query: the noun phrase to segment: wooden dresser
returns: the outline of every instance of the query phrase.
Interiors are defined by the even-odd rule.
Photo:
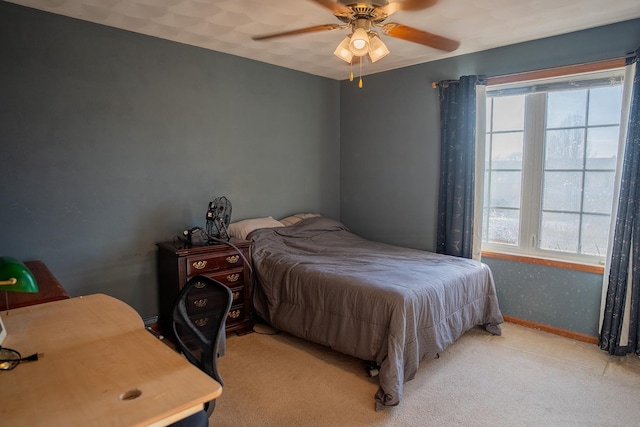
[[[224,244],[197,246],[188,246],[181,242],[163,242],[157,244],[158,250],[157,268],[158,276],[160,311],[159,316],[159,324],[165,336],[172,337],[171,326],[171,311],[176,298],[179,292],[190,278],[197,275],[203,275],[220,281],[231,289],[233,296],[233,302],[226,323],[226,333],[235,332],[239,334],[252,332],[254,323],[252,316],[250,300],[250,291],[251,279],[250,270],[236,249],[228,245]],[[247,260],[251,263],[250,252],[252,242],[243,240],[232,239],[231,243],[241,250]],[[206,323],[207,310],[206,295],[202,295],[201,301],[205,301],[205,305],[198,307],[197,312],[194,316],[195,323]]]

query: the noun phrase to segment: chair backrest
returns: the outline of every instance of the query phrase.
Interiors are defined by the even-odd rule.
[[[196,276],[188,280],[179,294],[173,307],[172,314],[172,327],[176,344],[190,362],[209,375],[222,385],[224,384],[217,368],[217,360],[221,352],[224,352],[225,332],[225,322],[231,306],[233,297],[230,289],[219,281],[205,276]],[[215,400],[208,403],[207,412],[208,416],[212,413],[215,406]]]

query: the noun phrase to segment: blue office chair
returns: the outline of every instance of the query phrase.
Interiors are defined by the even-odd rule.
[[[231,307],[233,297],[230,289],[219,281],[205,276],[195,276],[187,281],[177,298],[172,311],[172,327],[176,345],[189,361],[222,385],[223,381],[218,371],[217,361],[219,356],[224,353],[225,337],[225,322]],[[215,407],[215,400],[205,404],[206,415],[203,426],[207,425],[208,419]],[[197,422],[202,422],[202,414],[197,414],[184,420],[186,422],[195,421],[187,425],[198,425]]]
[[[208,427],[209,421],[207,412],[204,409],[190,416],[170,425],[169,427]]]

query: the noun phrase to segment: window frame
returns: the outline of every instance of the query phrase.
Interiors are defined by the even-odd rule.
[[[521,200],[520,211],[518,245],[499,244],[486,242],[482,242],[482,254],[491,257],[516,258],[523,260],[530,258],[532,263],[541,264],[554,263],[560,265],[576,265],[578,270],[584,270],[580,265],[600,271],[605,262],[605,255],[599,256],[569,253],[538,248],[538,238],[541,231],[543,178],[545,134],[546,128],[544,111],[546,107],[546,92],[542,92],[531,97],[536,113],[532,114],[526,110],[528,102],[525,102],[525,118],[523,142],[523,156],[521,186],[521,193],[534,194],[528,204]],[[625,58],[621,58],[597,63],[584,64],[498,77],[488,78],[486,91],[489,92],[497,86],[514,83],[518,86],[530,86],[535,81],[561,78],[571,80],[596,72],[608,71],[624,76]],[[488,130],[483,130],[484,137]],[[483,176],[485,171],[483,163]],[[535,205],[535,209],[530,208]]]

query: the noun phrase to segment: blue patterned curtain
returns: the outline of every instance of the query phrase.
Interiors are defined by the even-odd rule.
[[[476,85],[486,83],[485,78],[480,76],[462,76],[458,82],[439,83],[440,105],[440,145],[441,149],[437,240],[437,252],[472,259],[473,247],[474,190],[476,123]]]
[[[640,49],[631,60],[636,63],[625,151],[623,165],[611,258],[611,264],[606,295],[604,314],[599,340],[600,347],[611,354],[622,355],[635,352],[640,355],[640,303],[639,299],[640,295],[640,68],[637,62]],[[620,339],[623,332],[623,321],[627,295],[630,295],[630,304],[628,338],[628,343],[621,345]]]

